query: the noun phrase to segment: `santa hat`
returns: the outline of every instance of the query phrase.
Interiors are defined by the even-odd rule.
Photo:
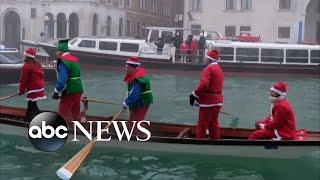
[[[132,56],[132,57],[129,58],[126,62],[127,65],[139,66],[140,64],[137,58],[137,57]]]
[[[275,92],[281,96],[285,96],[287,92],[288,88],[287,84],[284,82],[276,82],[270,89],[270,90]]]
[[[35,57],[37,50],[33,48],[29,48],[25,50],[23,54],[28,57],[32,58],[36,58]]]
[[[220,59],[220,56],[218,51],[213,49],[214,50],[209,51],[205,57],[213,61],[216,61]]]

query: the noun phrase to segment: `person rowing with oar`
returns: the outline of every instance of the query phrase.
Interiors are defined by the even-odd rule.
[[[58,81],[56,85],[53,93],[52,98],[57,100],[61,98],[59,106],[58,113],[67,123],[70,127],[72,121],[81,121],[80,104],[81,98],[83,91],[83,87],[81,77],[81,72],[79,64],[77,57],[73,56],[69,53],[68,40],[59,40],[56,50],[56,54],[58,57],[57,67],[58,73]],[[60,92],[61,93],[61,97],[59,97]]]
[[[18,92],[19,95],[27,94],[28,105],[27,110],[24,121],[29,122],[37,115],[42,112],[38,109],[37,102],[39,100],[47,99],[46,98],[46,96],[44,88],[45,87],[44,72],[41,63],[36,60],[35,61],[35,57],[37,50],[33,48],[29,48],[24,51],[25,58],[24,60],[25,62],[22,68]]]
[[[140,64],[137,58],[138,57],[130,57],[126,62],[125,71],[126,69],[126,75],[124,79],[124,80],[127,84],[128,96],[124,102],[123,103],[123,108],[126,109],[129,107],[130,113],[129,122],[130,120],[130,125],[129,127],[133,128],[133,125],[132,121],[136,121],[138,122],[142,120],[145,120],[145,117],[148,111],[150,104],[153,103],[153,96],[151,90],[151,85],[150,80],[144,68],[140,66]]]
[[[190,99],[190,105],[193,106],[196,99],[199,103],[200,108],[199,112],[199,116],[196,133],[196,138],[206,138],[206,131],[208,128],[210,139],[220,139],[220,134],[219,119],[218,121],[220,111],[223,104],[223,96],[222,94],[224,78],[224,74],[222,70],[217,62],[220,58],[218,51],[212,50],[207,53],[205,60],[206,66],[203,70],[200,82],[197,88],[193,91],[189,97]]]

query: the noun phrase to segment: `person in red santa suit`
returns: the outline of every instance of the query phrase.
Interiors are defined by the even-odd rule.
[[[37,51],[33,48],[29,48],[24,51],[25,58],[24,60],[25,62],[22,68],[22,70],[20,78],[20,82],[18,91],[18,95],[27,94],[27,96],[26,100],[28,101],[28,105],[26,115],[24,121],[29,122],[37,115],[42,112],[38,109],[37,102],[39,100],[46,99],[46,96],[44,88],[45,87],[44,72],[42,66],[42,64],[36,60],[35,61],[35,56]]]
[[[294,111],[289,101],[285,97],[288,87],[285,82],[277,82],[271,87],[270,98],[271,103],[270,114],[266,119],[262,120],[256,122],[256,126],[257,130],[250,135],[249,140],[270,139],[279,140],[283,139],[284,140],[291,140],[295,139],[296,129],[296,123],[295,118]]]
[[[199,107],[200,107],[197,127],[196,134],[196,138],[206,138],[206,131],[208,128],[210,139],[220,139],[219,115],[219,113],[223,104],[223,95],[222,95],[224,79],[224,74],[217,61],[220,57],[219,53],[215,50],[212,50],[207,53],[205,63],[207,65],[204,69],[202,73],[200,82],[196,89],[192,93],[189,97],[190,99],[190,105],[193,106],[196,99],[199,103]]]

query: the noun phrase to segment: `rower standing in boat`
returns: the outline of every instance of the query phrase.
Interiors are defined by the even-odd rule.
[[[24,121],[29,122],[37,115],[41,112],[38,107],[37,105],[37,101],[39,100],[46,99],[46,95],[44,89],[45,86],[44,73],[41,63],[34,59],[36,54],[37,50],[33,48],[29,48],[24,51],[25,58],[25,62],[22,68],[22,73],[21,73],[19,89],[18,91],[19,95],[21,95],[26,93],[27,95],[28,105],[26,115]]]
[[[192,93],[189,97],[190,97],[190,104],[193,106],[195,100],[199,101],[199,108],[200,106],[196,135],[197,138],[206,138],[206,130],[209,129],[209,137],[212,139],[220,139],[219,119],[219,113],[223,104],[223,97],[222,93],[224,80],[224,74],[222,70],[216,61],[220,58],[219,52],[215,50],[212,50],[206,54],[206,62],[207,66],[204,69],[202,73],[200,82],[198,86]]]
[[[130,57],[126,62],[126,75],[124,79],[124,80],[127,84],[128,96],[124,102],[123,103],[123,108],[126,109],[129,107],[130,113],[129,122],[130,120],[130,127],[134,129],[133,125],[134,125],[132,121],[137,121],[146,120],[144,119],[148,111],[150,104],[153,103],[153,96],[151,90],[151,85],[149,77],[148,78],[147,73],[143,67],[140,67],[140,63],[138,61],[137,57]]]
[[[80,107],[81,96],[83,92],[83,87],[81,79],[81,72],[80,67],[78,62],[78,58],[73,56],[69,53],[68,40],[59,40],[56,50],[56,54],[58,57],[57,67],[58,73],[58,81],[55,87],[52,97],[54,99],[59,99],[59,95],[61,92],[61,98],[59,106],[58,114],[70,125],[72,121],[80,121],[81,118]]]
[[[256,126],[257,130],[252,133],[249,138],[250,140],[267,139],[281,140],[282,139],[287,140],[291,140],[295,139],[296,129],[296,125],[294,112],[292,107],[289,101],[285,97],[287,90],[287,84],[283,82],[276,82],[271,88],[270,99],[271,103],[270,114],[265,120],[257,121]]]

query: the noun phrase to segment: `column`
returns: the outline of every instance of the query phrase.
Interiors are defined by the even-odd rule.
[[[54,39],[58,38],[57,37],[57,20],[56,19],[52,20],[54,21]]]
[[[69,38],[69,21],[70,20],[66,19],[66,27],[67,25],[66,30],[66,38]]]

